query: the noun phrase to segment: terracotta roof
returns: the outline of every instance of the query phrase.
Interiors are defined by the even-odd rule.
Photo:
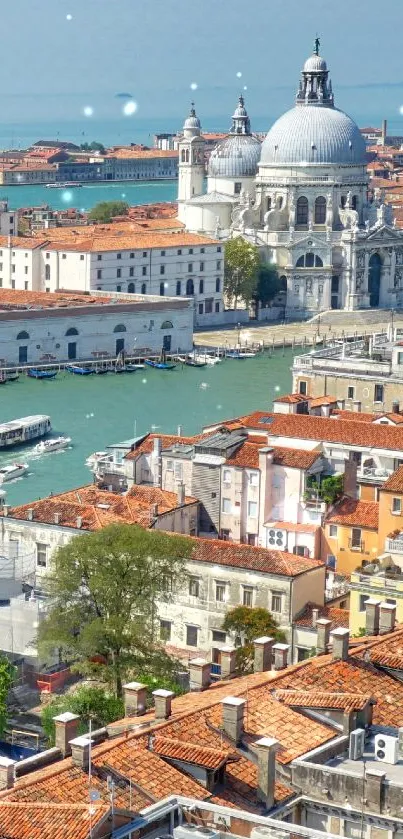
[[[403,429],[398,427],[381,426],[368,422],[364,439],[361,426],[362,420],[356,420],[356,416],[364,416],[351,413],[348,419],[338,417],[328,418],[309,415],[285,415],[261,411],[257,411],[244,419],[244,426],[257,429],[261,432],[267,429],[272,437],[285,437],[332,442],[338,442],[363,448],[376,448],[399,451],[403,449]]]
[[[319,451],[310,451],[281,447],[274,447],[273,463],[286,468],[309,469],[321,455]],[[251,468],[259,469],[259,451],[262,447],[267,446],[267,439],[262,442],[253,442],[247,439],[233,455],[226,460],[227,464],[231,466]]]
[[[149,149],[137,149],[129,147],[118,147],[116,148],[109,149],[107,153],[100,155],[101,158],[134,159],[161,159],[178,158],[180,152],[173,150]]]
[[[323,406],[332,405],[336,403],[338,398],[330,396],[321,396],[314,398],[310,399],[309,405],[311,409],[312,408]]]
[[[274,403],[287,404],[297,404],[309,401],[309,397],[305,395],[306,396],[296,393],[290,393],[292,394],[287,394],[279,397],[275,397],[273,401]]]
[[[198,435],[186,437],[184,436],[160,434],[148,434],[144,440],[134,449],[125,455],[125,459],[130,460],[136,460],[141,455],[153,452],[154,439],[161,439],[162,451],[169,449],[172,445],[177,444],[193,445],[205,435]]]
[[[318,616],[320,619],[324,618],[332,621],[331,630],[338,628],[349,628],[349,610],[330,606],[318,606],[313,603],[308,603],[301,615],[294,620],[294,625],[302,627],[311,628],[314,632],[317,628],[313,626],[313,610],[318,609]]]
[[[309,523],[297,523],[281,521],[274,522],[265,522],[263,526],[270,528],[280,529],[284,530],[288,532],[301,533],[316,533],[320,529],[320,525]]]
[[[372,413],[353,412],[348,410],[334,409],[332,413],[332,417],[336,417],[340,420],[345,420],[349,421],[358,422],[373,423],[375,419],[377,419],[379,415]]]
[[[117,240],[117,246],[122,235],[135,234],[140,232],[176,230],[181,230],[185,227],[182,222],[175,218],[153,218],[135,219],[127,216],[120,221],[115,221],[108,223],[93,224],[64,227],[55,227],[50,229],[41,229],[33,233],[36,239],[48,240],[51,235],[52,242],[60,240],[66,242],[70,240],[78,241],[87,239],[91,237],[99,238],[112,237],[116,236]]]
[[[54,292],[51,294],[44,292],[26,291],[0,288],[0,310],[10,310],[43,308],[61,308],[110,304],[114,300],[113,295],[97,296],[86,295],[75,292],[68,293]]]
[[[228,756],[228,751],[209,747],[198,746],[192,743],[186,743],[181,740],[173,739],[157,735],[154,739],[152,748],[154,752],[161,756],[202,766],[207,769],[217,769],[225,762]]]
[[[403,465],[401,465],[389,478],[383,485],[381,489],[382,492],[388,492],[403,493]]]
[[[326,524],[334,523],[346,526],[354,526],[377,530],[379,525],[379,503],[358,500],[345,497],[339,502],[335,506],[332,511],[325,519]]]
[[[59,837],[66,839],[86,839],[90,836],[91,826],[94,830],[102,818],[106,816],[110,808],[97,802],[89,803],[87,794],[87,804],[56,804],[31,802],[27,804],[8,801],[2,801],[0,805],[0,834],[3,839],[55,839]]]
[[[329,693],[317,691],[305,692],[306,691],[280,690],[273,691],[275,698],[290,707],[302,707],[330,709],[340,709],[346,711],[356,711],[363,710],[372,699],[371,695],[367,695],[348,693]]]
[[[210,539],[198,539],[191,560],[214,564],[242,568],[281,576],[294,577],[323,566],[322,561],[296,555],[283,551],[273,550],[225,541]]]
[[[58,526],[94,531],[113,523],[132,523],[147,527],[153,525],[154,517],[152,511],[153,505],[158,504],[158,517],[179,507],[176,493],[145,485],[134,485],[127,494],[122,495],[98,489],[95,485],[87,485],[73,490],[9,509],[8,516],[17,519],[28,520],[28,509],[33,510],[34,521],[54,525],[56,513],[59,517]],[[195,498],[185,497],[185,505],[198,503]],[[0,515],[4,515],[1,508]],[[78,516],[81,521],[77,523]]]

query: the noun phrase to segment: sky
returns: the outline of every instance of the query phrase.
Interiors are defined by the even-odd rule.
[[[330,67],[337,105],[353,115],[360,124],[378,121],[385,115],[403,135],[403,118],[398,111],[403,102],[403,68],[401,45],[403,0],[389,0],[387,16],[380,15],[379,0],[307,0],[306,4],[298,0],[14,0],[5,4],[2,14],[0,108],[0,124],[49,124],[78,120],[91,135],[102,123],[132,121],[133,129],[146,123],[179,126],[194,96],[198,112],[207,127],[227,128],[240,91],[244,92],[253,127],[261,131],[292,105],[302,63],[312,51],[314,36],[321,36],[321,52]],[[130,118],[122,115],[123,100],[115,99],[118,92],[129,92],[139,108]],[[84,117],[83,108],[92,108],[92,116]]]

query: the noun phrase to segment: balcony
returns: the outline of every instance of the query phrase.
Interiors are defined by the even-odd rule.
[[[357,471],[357,480],[361,481],[377,483],[382,483],[388,479],[393,473],[393,470],[391,470],[373,467],[363,467]]]
[[[386,540],[385,547],[386,551],[392,553],[403,554],[403,538],[391,539],[387,538]]]

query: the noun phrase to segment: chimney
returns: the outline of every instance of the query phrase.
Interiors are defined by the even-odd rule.
[[[33,521],[34,517],[34,512],[33,508],[28,508],[27,513],[27,518],[29,521]]]
[[[162,464],[161,460],[162,446],[162,441],[160,437],[155,437],[153,443],[153,450],[151,459],[153,480],[153,485],[156,487],[160,487],[162,482],[162,472],[161,468]]]
[[[77,737],[78,730],[79,716],[70,712],[66,712],[52,718],[55,724],[55,746],[61,751],[64,758],[71,755],[71,748],[70,741]]]
[[[227,736],[237,745],[239,745],[242,738],[244,718],[244,713],[246,704],[246,700],[241,698],[228,696],[221,701],[222,707],[222,727]]]
[[[211,663],[202,658],[196,658],[189,661],[190,687],[190,691],[202,691],[209,687],[211,679]]]
[[[271,670],[272,664],[272,650],[274,642],[274,639],[268,636],[263,636],[254,640],[254,672],[263,672]]]
[[[0,756],[0,790],[5,790],[13,788],[14,784],[15,776],[15,766],[17,762],[6,757]]]
[[[2,507],[3,515],[5,517],[7,517],[9,513],[9,506],[8,504],[4,504]]]
[[[77,516],[76,521],[76,525],[77,529],[81,529],[82,525],[82,518],[81,516]]]
[[[279,643],[273,644],[274,662],[274,670],[278,671],[286,668],[288,663],[288,657],[290,646],[287,644]]]
[[[315,630],[317,622],[319,618],[319,608],[313,608],[312,611],[312,626]]]
[[[233,678],[236,674],[236,649],[231,646],[224,646],[220,648],[221,674],[221,679],[229,679]]]
[[[136,682],[131,682],[123,685],[125,712],[125,716],[140,716],[146,712],[146,703],[147,689],[146,685]]]
[[[383,635],[384,634],[394,631],[395,627],[396,617],[396,605],[385,602],[381,602],[379,605],[380,612],[379,617],[379,634]]]
[[[177,485],[177,494],[178,506],[183,506],[185,503],[185,486],[182,482]]]
[[[317,637],[317,641],[316,645],[317,653],[326,653],[329,643],[330,636],[331,620],[324,618],[319,618],[316,622]]]
[[[158,504],[153,504],[151,508],[151,517],[153,518],[157,518],[158,516]]]
[[[349,643],[350,638],[349,629],[345,628],[338,628],[329,633],[333,641],[333,647],[332,654],[333,660],[341,660],[345,661],[348,657]]]
[[[361,401],[357,400],[353,400],[353,412],[361,412]]]
[[[55,512],[54,515],[54,524],[57,525],[60,523],[60,514],[59,512]]]
[[[381,137],[382,141],[382,145],[384,145],[386,144],[387,132],[387,121],[385,118],[382,122],[382,133]]]
[[[183,433],[183,429],[182,425],[178,425],[177,430],[177,436],[180,437],[181,437]]]
[[[373,636],[378,635],[379,631],[380,603],[376,599],[368,598],[365,602],[366,621],[365,628],[365,634],[369,636]]]
[[[258,451],[259,467],[261,477],[260,482],[261,489],[260,494],[260,521],[271,521],[272,501],[273,468],[274,449],[270,447],[263,447]]]
[[[155,708],[155,720],[161,720],[168,719],[171,715],[171,706],[172,700],[175,695],[174,692],[168,690],[162,689],[156,689],[152,694],[154,698]]]
[[[258,782],[257,795],[259,800],[264,804],[267,809],[271,809],[275,801],[275,756],[279,743],[275,738],[265,737],[255,742],[255,747],[257,748],[258,766]]]
[[[85,771],[87,771],[89,766],[89,761],[90,745],[92,744],[92,740],[86,736],[79,736],[70,741],[73,764]]]

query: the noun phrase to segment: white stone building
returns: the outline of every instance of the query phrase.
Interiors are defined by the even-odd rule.
[[[102,356],[115,358],[122,350],[129,356],[145,350],[158,355],[164,348],[167,352],[190,351],[193,344],[193,300],[186,298],[179,298],[116,294],[53,294],[0,290],[0,366],[28,366],[70,360],[94,360]]]
[[[285,294],[285,312],[288,317],[302,318],[327,309],[391,308],[403,306],[403,232],[394,228],[392,206],[385,205],[381,194],[377,194],[371,204],[368,198],[367,158],[365,141],[354,121],[335,106],[332,87],[326,62],[319,54],[319,42],[317,38],[313,55],[305,62],[294,108],[283,115],[270,129],[262,145],[251,135],[249,122],[242,97],[233,118],[233,126],[227,139],[219,144],[210,158],[206,193],[201,182],[198,161],[202,153],[202,139],[199,122],[193,110],[190,120],[186,120],[179,158],[179,214],[189,230],[213,233],[224,238],[242,236],[258,245],[265,260],[276,264]],[[197,155],[187,157],[188,145],[197,148]]]
[[[194,319],[198,326],[219,323],[223,316],[223,296],[224,250],[223,243],[210,237],[191,234],[183,231],[176,233],[125,233],[121,231],[115,235],[109,231],[106,235],[73,236],[69,233],[64,241],[48,239],[18,237],[0,240],[0,288],[51,292],[62,291],[100,291],[184,298],[192,298],[194,302]]]

